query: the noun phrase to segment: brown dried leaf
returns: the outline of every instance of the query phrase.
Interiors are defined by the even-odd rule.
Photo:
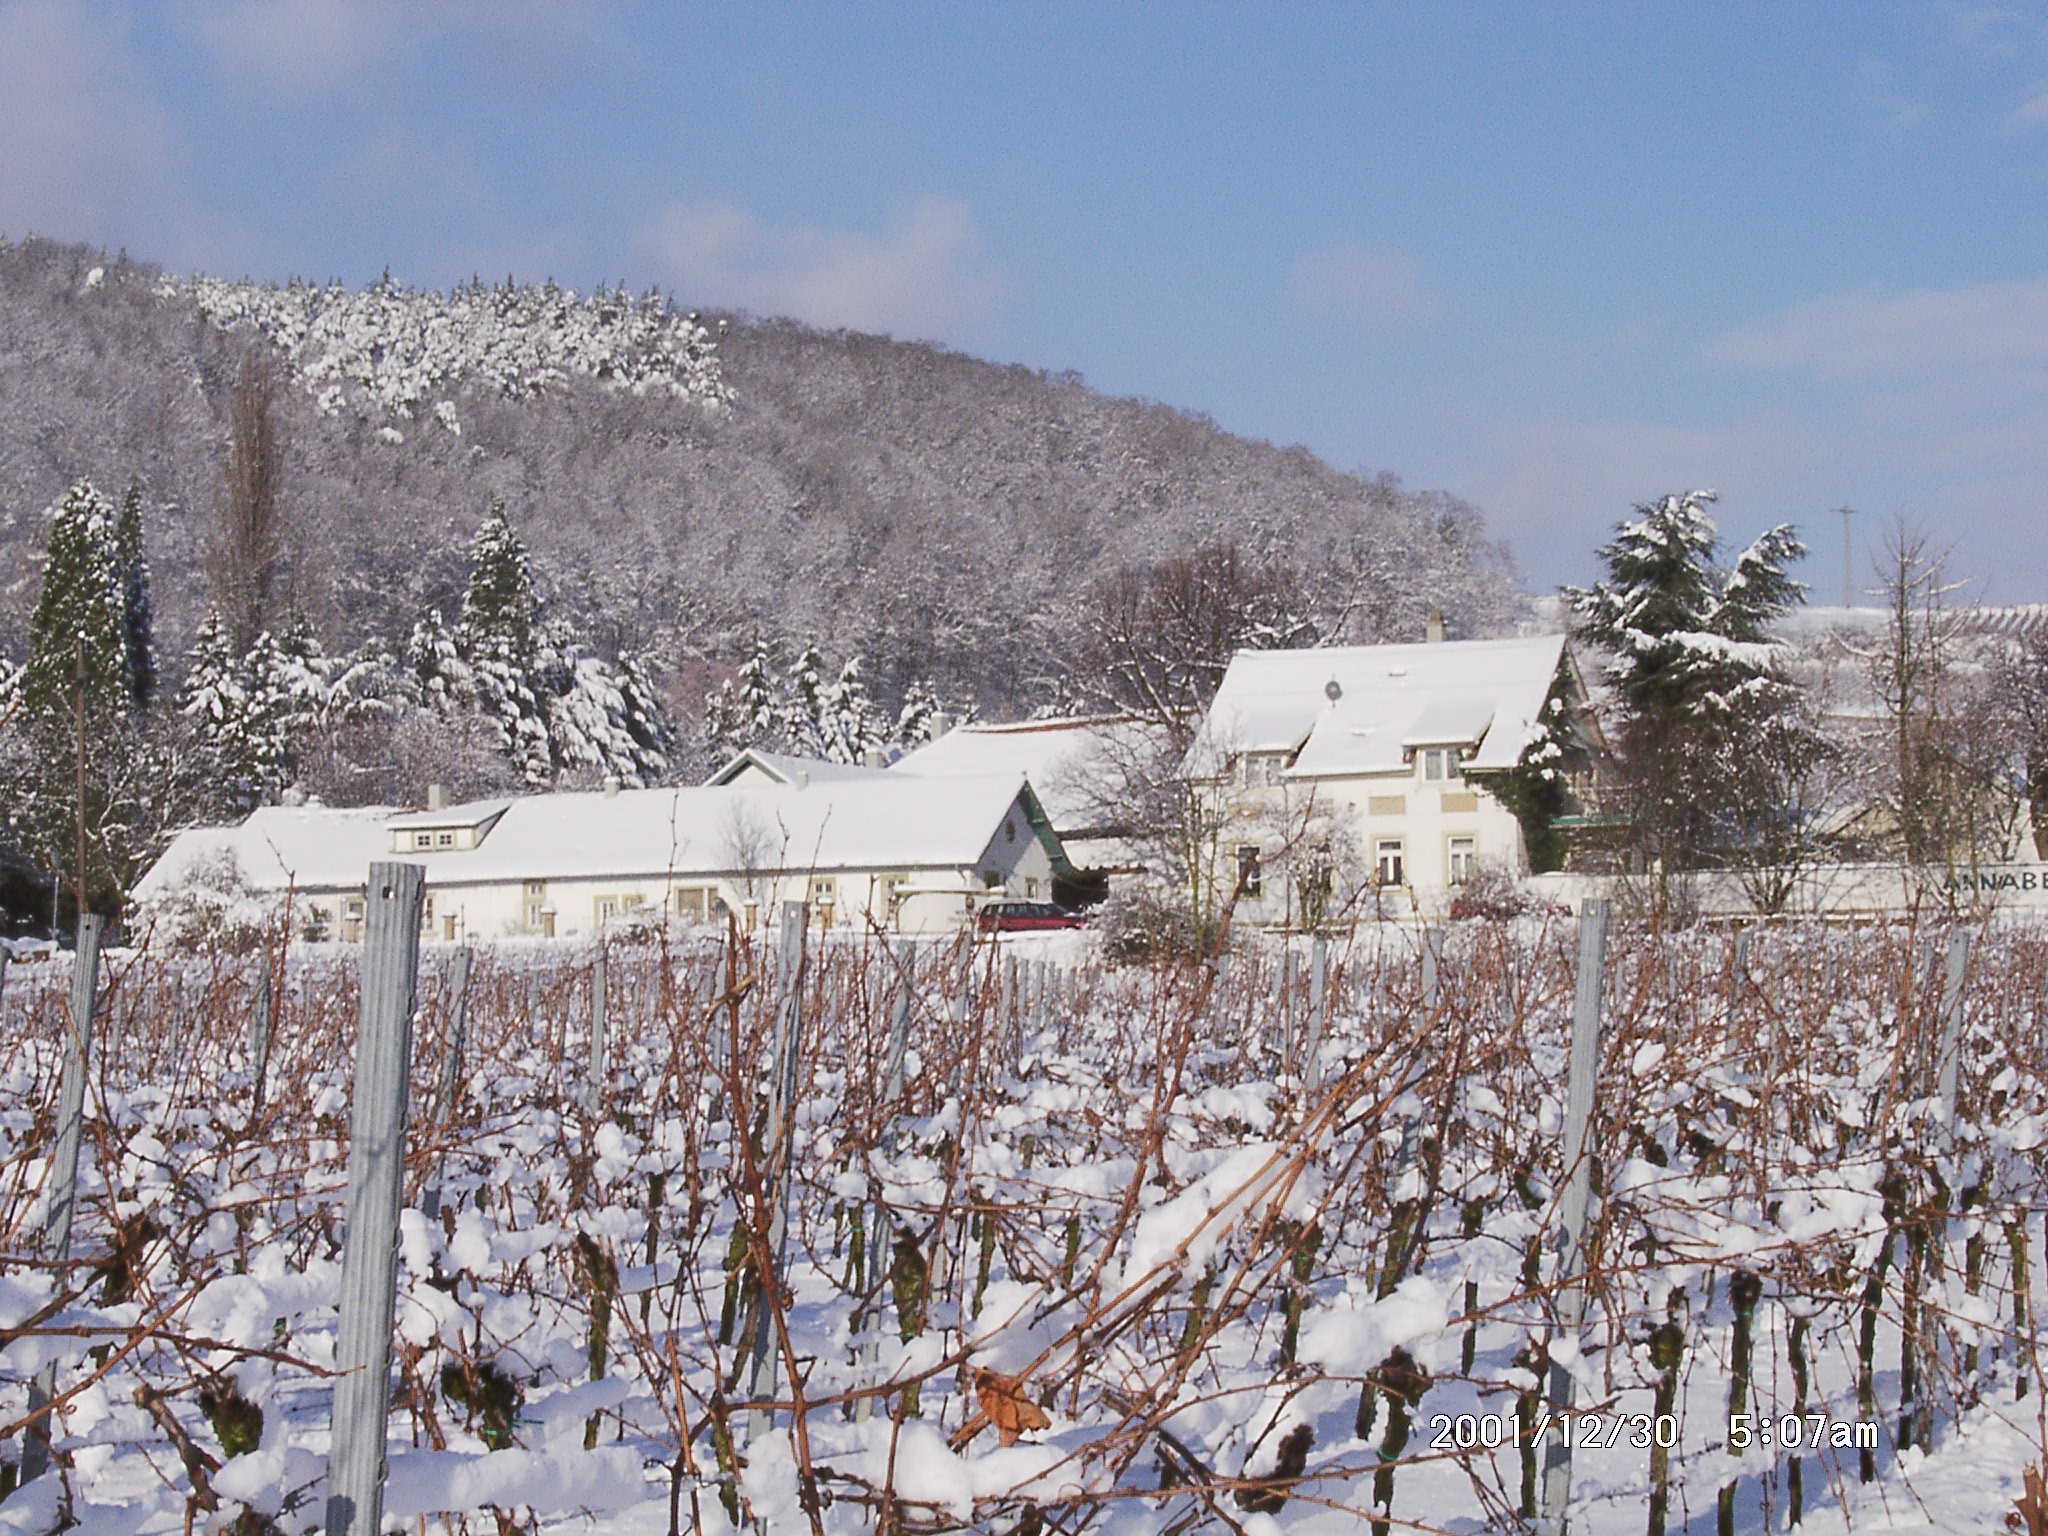
[[[980,1368],[975,1375],[975,1391],[978,1404],[983,1414],[998,1430],[1000,1445],[1006,1447],[1014,1444],[1021,1434],[1050,1428],[1049,1416],[1024,1394],[1022,1379]]]

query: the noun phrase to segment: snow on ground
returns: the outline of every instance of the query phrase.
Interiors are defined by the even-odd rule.
[[[387,1522],[418,1531],[507,1511],[533,1529],[662,1533],[677,1529],[872,1530],[886,1500],[904,1529],[1311,1532],[1520,1530],[1525,1476],[1570,1433],[1574,1532],[1645,1531],[1660,1439],[1669,1531],[1787,1528],[1794,1497],[1794,1437],[1809,1530],[1999,1530],[2048,1442],[2034,1329],[2043,1252],[2044,944],[2019,928],[1978,936],[1951,1028],[1939,932],[1786,928],[1754,936],[1740,978],[1726,935],[1616,935],[1607,981],[1587,1323],[1561,1336],[1551,1313],[1572,934],[1558,921],[1452,930],[1439,994],[1424,997],[1415,935],[1393,926],[1333,945],[1327,999],[1309,996],[1305,941],[1242,943],[1218,969],[1104,973],[1085,934],[1031,936],[908,960],[874,943],[814,945],[796,995],[802,1087],[786,1165],[764,1139],[771,1036],[791,1000],[790,974],[758,947],[679,938],[609,952],[607,1071],[590,1081],[591,953],[535,943],[480,954],[464,1001],[465,1047],[446,1103],[438,1089],[452,1014],[446,950],[424,956],[406,1213],[401,1223]],[[288,956],[258,1102],[257,961],[120,955],[108,963],[73,1268],[37,1265],[64,962],[13,967],[0,1012],[0,1424],[20,1419],[35,1370],[56,1366],[60,1469],[0,1503],[0,1532],[49,1530],[65,1511],[87,1532],[174,1531],[251,1512],[292,1533],[320,1526],[340,1261],[355,957],[333,945]],[[766,1422],[745,1406],[761,1338],[776,1361]],[[1542,1389],[1552,1368],[1572,1377],[1577,1411],[1562,1422]],[[1940,1089],[1951,1042],[1958,1062],[1953,1116]]]

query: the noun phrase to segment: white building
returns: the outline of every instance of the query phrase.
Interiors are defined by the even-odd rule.
[[[1562,634],[1508,639],[1237,653],[1228,668],[1185,769],[1213,799],[1219,824],[1219,885],[1226,890],[1245,875],[1238,915],[1255,922],[1298,924],[1366,911],[1441,913],[1460,885],[1485,863],[1526,874],[1529,862],[1522,824],[1494,790],[1548,734],[1546,719],[1583,742],[1590,739],[1583,684]]]
[[[539,795],[402,812],[305,806],[260,808],[238,827],[194,829],[179,835],[133,893],[145,905],[194,880],[217,879],[227,859],[256,892],[290,895],[300,932],[344,939],[360,938],[363,884],[371,861],[397,858],[426,868],[428,934],[439,939],[591,934],[610,924],[659,918],[721,923],[729,910],[749,927],[765,921],[782,900],[806,900],[820,925],[928,932],[957,928],[987,899],[1043,897],[1072,868],[1032,789],[1019,774],[933,780],[860,772],[834,780]]]
[[[1108,877],[1137,871],[1144,862],[1134,840],[1144,829],[1131,826],[1129,805],[1118,803],[1121,780],[1164,750],[1163,733],[1141,721],[1123,716],[1077,716],[998,724],[962,724],[899,758],[889,772],[932,777],[953,777],[992,774],[1023,775],[1039,795],[1061,843],[1079,875],[1072,889],[1062,888],[1060,898],[1069,903],[1099,898]]]

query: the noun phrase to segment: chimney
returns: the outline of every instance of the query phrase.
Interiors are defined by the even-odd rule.
[[[444,783],[435,782],[428,785],[426,810],[437,812],[444,810],[448,807],[448,789]]]
[[[618,777],[607,775],[602,782],[602,792],[605,798],[616,798],[620,792],[621,783]]]
[[[1439,607],[1430,611],[1426,624],[1426,641],[1433,644],[1445,642],[1445,626],[1443,613]]]
[[[927,730],[927,740],[935,741],[947,734],[952,728],[952,722],[947,713],[942,710],[933,712]]]
[[[865,767],[872,769],[882,769],[888,766],[886,756],[879,747],[870,746],[863,752],[863,763]]]
[[[799,791],[807,790],[810,783],[810,776],[808,772],[803,770],[797,770],[793,777],[794,788]]]

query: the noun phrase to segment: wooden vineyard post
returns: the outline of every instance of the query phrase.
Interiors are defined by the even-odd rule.
[[[777,966],[785,987],[766,1066],[769,1092],[761,1171],[769,1221],[765,1253],[755,1256],[759,1303],[754,1312],[750,1353],[748,1434],[750,1443],[758,1442],[770,1429],[773,1418],[766,1404],[774,1398],[776,1377],[773,1297],[784,1266],[801,1052],[801,1005],[804,980],[807,903],[797,901],[782,902]]]
[[[1302,1065],[1303,1088],[1312,1091],[1321,1085],[1321,1052],[1328,1018],[1328,942],[1324,934],[1318,933],[1312,941],[1310,967],[1310,997],[1308,1025]]]
[[[606,1082],[609,1071],[609,1050],[608,983],[605,944],[601,933],[591,968],[591,1003],[588,1072],[584,1088],[583,1105],[586,1113],[594,1117],[602,1113],[607,1101]]]
[[[448,983],[449,1014],[433,1104],[436,1119],[443,1130],[451,1123],[454,1099],[466,1034],[467,983],[472,961],[472,950],[466,945],[454,951]],[[439,1217],[444,1172],[444,1155],[436,1155],[432,1173],[422,1196],[421,1212],[430,1223]]]
[[[71,1256],[77,1182],[82,1144],[84,1099],[93,1028],[98,962],[104,918],[89,913],[79,916],[54,1142],[47,1179],[46,1213],[40,1254],[49,1263],[62,1266]],[[52,1436],[51,1416],[45,1411],[55,1396],[55,1364],[44,1365],[31,1383],[28,1406],[31,1414],[40,1414],[24,1433],[20,1478],[26,1484],[49,1467]]]
[[[1601,1020],[1601,995],[1609,911],[1606,900],[1588,899],[1581,910],[1573,1027],[1568,1070],[1566,1118],[1562,1146],[1562,1168],[1565,1178],[1561,1200],[1554,1338],[1567,1343],[1569,1359],[1559,1360],[1554,1349],[1549,1376],[1549,1405],[1553,1419],[1569,1414],[1576,1398],[1573,1371],[1586,1304],[1584,1239],[1591,1185],[1590,1137]],[[1545,1536],[1565,1536],[1570,1493],[1572,1454],[1568,1435],[1554,1432],[1545,1447],[1539,1531]]]
[[[914,1004],[915,944],[905,939],[900,946],[897,977],[892,999],[890,1031],[883,1066],[879,1109],[894,1117],[899,1111],[903,1091],[909,1022]],[[883,1309],[880,1297],[891,1266],[894,1242],[893,1215],[886,1204],[877,1200],[871,1211],[865,1242],[865,1269],[862,1277],[863,1295],[868,1298],[867,1336],[860,1349],[860,1362],[871,1370],[879,1360]],[[863,1395],[854,1403],[855,1422],[865,1422],[873,1414],[874,1398]],[[892,1133],[885,1142],[890,1153],[896,1150],[897,1137]]]
[[[1943,1133],[1953,1140],[1957,1110],[1963,986],[1971,947],[1969,931],[1961,926],[1951,929],[1948,940],[1942,1001],[1936,1091]]]
[[[326,1536],[374,1536],[381,1529],[397,1253],[412,1026],[424,879],[423,867],[386,861],[368,867],[356,1065],[348,1162],[348,1200],[326,1520]]]
[[[1423,930],[1421,956],[1421,1003],[1425,1016],[1434,1015],[1442,1003],[1442,968],[1444,932],[1440,926],[1431,925]]]
[[[272,952],[266,947],[260,960],[256,1014],[250,1025],[249,1051],[252,1071],[252,1120],[262,1112],[266,1097],[268,1064],[272,1046],[279,990]]]

